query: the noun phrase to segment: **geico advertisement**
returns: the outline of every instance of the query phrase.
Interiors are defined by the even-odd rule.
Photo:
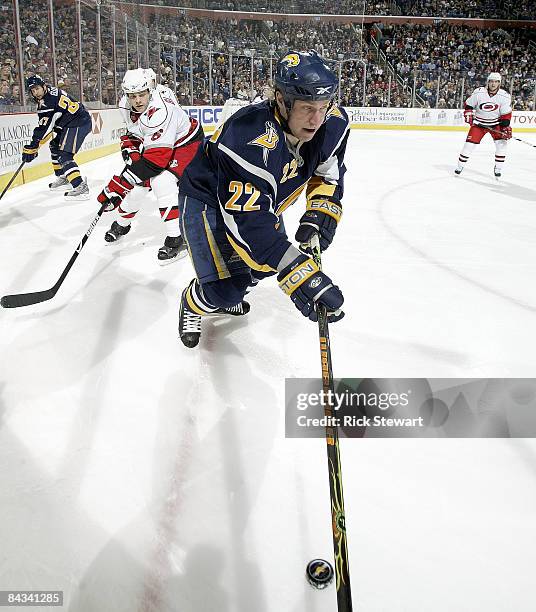
[[[183,106],[182,108],[187,112],[189,116],[197,120],[204,128],[209,127],[207,128],[218,126],[223,108],[222,106],[200,106],[196,107],[192,106]]]

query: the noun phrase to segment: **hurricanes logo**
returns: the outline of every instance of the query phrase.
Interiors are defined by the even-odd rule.
[[[266,167],[267,164],[269,152],[275,149],[279,141],[279,137],[276,130],[275,126],[271,121],[265,122],[266,132],[257,137],[247,144],[262,147],[263,151],[263,159]]]
[[[281,61],[281,63],[285,63],[288,67],[293,67],[298,66],[300,62],[300,58],[298,54],[292,54],[287,54]]]
[[[490,112],[493,111],[498,110],[499,106],[498,104],[490,103],[491,102],[488,102],[480,104],[480,109],[486,111]]]

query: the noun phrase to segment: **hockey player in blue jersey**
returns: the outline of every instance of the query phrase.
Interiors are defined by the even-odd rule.
[[[321,57],[314,52],[290,52],[278,62],[275,79],[275,99],[244,107],[234,114],[207,139],[183,174],[179,199],[182,234],[187,243],[196,275],[181,295],[179,333],[184,346],[193,347],[199,343],[202,317],[221,314],[242,315],[249,311],[249,304],[243,300],[246,293],[260,278],[276,274],[280,287],[291,299],[304,316],[316,321],[315,302],[327,306],[330,322],[342,319],[343,294],[327,275],[320,271],[311,257],[297,248],[285,234],[281,214],[305,192],[306,208],[295,236],[297,243],[307,243],[314,233],[318,233],[322,250],[330,245],[342,212],[341,202],[345,169],[343,160],[349,131],[347,114],[334,103],[338,85],[337,78]]]
[[[54,132],[55,136],[50,142],[50,148],[53,168],[56,178],[48,187],[52,190],[64,191],[65,198],[69,200],[87,200],[90,196],[86,181],[82,178],[79,168],[74,159],[74,155],[79,151],[86,136],[91,132],[92,124],[91,117],[85,107],[66,92],[47,85],[40,76],[35,75],[27,78],[27,86],[32,96],[37,103],[37,110],[39,121],[37,126],[34,130],[31,143],[23,148],[22,160],[27,163],[33,161],[38,155],[39,142],[49,133]]]

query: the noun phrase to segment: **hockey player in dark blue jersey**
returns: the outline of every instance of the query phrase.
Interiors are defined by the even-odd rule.
[[[318,232],[322,250],[330,245],[342,212],[341,202],[345,169],[343,160],[349,131],[347,114],[334,104],[338,79],[317,53],[292,52],[281,58],[276,68],[274,100],[246,106],[234,114],[207,139],[183,174],[179,199],[182,234],[187,243],[196,274],[181,296],[179,331],[182,342],[189,347],[197,346],[200,338],[202,317],[218,314],[243,315],[249,311],[249,304],[243,300],[248,289],[264,276],[277,274],[279,285],[305,317],[316,320],[315,302],[327,306],[330,321],[338,321],[342,316],[343,294],[317,266],[311,257],[298,249],[288,238],[284,230],[281,215],[305,191],[307,205],[295,237],[297,243],[306,243]]]
[[[64,91],[47,85],[40,76],[35,75],[27,78],[27,86],[32,96],[37,103],[37,110],[39,121],[37,126],[34,130],[30,144],[24,147],[22,156],[23,162],[29,163],[37,157],[40,140],[53,131],[55,135],[50,142],[50,148],[53,168],[56,178],[48,187],[52,190],[63,190],[67,200],[87,200],[90,196],[86,180],[82,178],[79,168],[74,159],[74,154],[78,152],[86,136],[91,132],[92,124],[91,117],[83,105]]]

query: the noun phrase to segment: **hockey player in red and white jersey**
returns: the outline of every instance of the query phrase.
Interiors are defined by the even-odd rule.
[[[512,138],[512,130],[510,123],[512,115],[511,96],[505,90],[500,88],[501,78],[500,73],[490,73],[487,79],[487,85],[476,89],[466,101],[464,111],[464,119],[470,126],[465,145],[461,151],[455,173],[460,174],[474,149],[488,132],[493,139],[496,146],[494,173],[497,178],[501,177],[503,163],[504,164],[508,139]]]
[[[162,220],[165,224],[167,234],[164,244],[158,251],[158,263],[165,264],[180,258],[187,250],[180,233],[178,214],[178,182],[185,168],[195,154],[203,136],[202,130],[196,119],[191,119],[178,103],[174,94],[167,87],[155,86],[152,70],[137,69],[126,71],[122,84],[123,96],[119,104],[127,127],[127,134],[121,137],[121,151],[126,164],[119,175],[114,175],[97,199],[102,204],[109,204],[104,211],[118,210],[118,217],[105,235],[106,242],[115,242],[130,231],[131,223],[151,189],[156,197]]]

